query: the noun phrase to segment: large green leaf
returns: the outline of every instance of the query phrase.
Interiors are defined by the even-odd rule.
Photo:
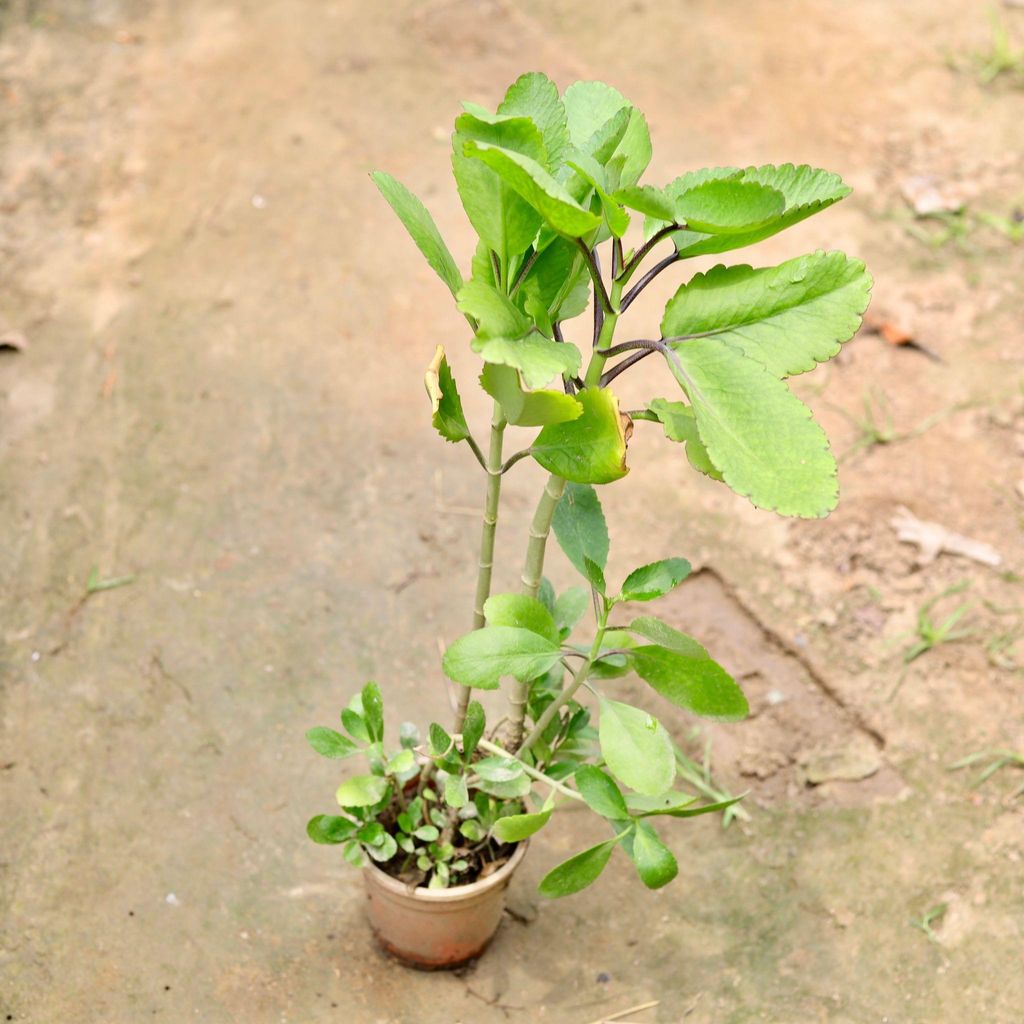
[[[759,183],[727,179],[705,181],[676,197],[674,205],[676,220],[686,223],[689,230],[712,234],[733,234],[753,231],[762,227],[781,216],[785,209],[785,199],[782,193]]]
[[[539,890],[542,895],[549,898],[558,898],[573,894],[587,887],[597,879],[605,867],[619,839],[614,838],[592,847],[563,862],[547,874],[539,884]]]
[[[590,277],[579,249],[571,240],[556,236],[542,250],[529,269],[520,289],[523,294],[533,294],[546,309],[551,320],[560,322],[581,314],[588,304],[590,293]]]
[[[355,808],[373,806],[383,799],[389,788],[388,780],[383,777],[374,775],[364,775],[350,778],[344,781],[337,789],[336,798],[340,806],[344,808]]]
[[[462,142],[464,155],[482,162],[499,174],[504,183],[517,192],[559,233],[575,238],[582,237],[600,225],[601,219],[579,205],[566,189],[536,160],[515,151],[468,139]]]
[[[539,600],[525,595],[512,593],[492,594],[485,602],[483,610],[487,623],[493,626],[511,626],[528,630],[547,639],[555,645],[559,642],[559,632],[551,613]]]
[[[482,388],[500,403],[505,417],[510,424],[525,426],[542,426],[570,421],[582,415],[583,407],[574,397],[560,391],[548,390],[527,391],[523,388],[518,370],[511,367],[495,364],[486,364],[480,378]]]
[[[841,344],[855,334],[868,303],[872,280],[861,261],[847,258],[842,252],[818,252],[769,268],[754,269],[747,265],[719,266],[696,276],[679,288],[667,304],[662,323],[663,336],[668,337],[715,331],[717,341],[729,344],[766,366],[776,376],[785,377],[805,372],[837,354]]]
[[[451,442],[458,442],[470,436],[470,431],[466,421],[460,397],[442,346],[438,345],[435,355],[424,376],[425,387],[432,404],[432,424],[441,436]]]
[[[699,435],[693,411],[686,403],[659,398],[651,401],[647,407],[662,423],[666,437],[673,441],[685,443],[685,451],[689,462],[694,469],[718,481],[722,481],[722,475],[713,464]]]
[[[622,205],[651,217],[669,222],[675,217],[675,209],[674,200],[666,194],[664,190],[648,185],[638,186],[634,185],[629,187],[617,190],[613,195],[614,199]]]
[[[672,237],[680,254],[687,257],[719,253],[753,244],[797,223],[842,199],[851,192],[838,175],[805,165],[784,164],[779,166],[767,165],[755,168],[713,168],[688,174],[669,185],[665,191],[676,197],[702,181],[727,179],[759,184],[782,193],[785,199],[785,209],[780,216],[761,226],[748,231],[725,235],[708,234],[696,231],[675,232]],[[647,231],[656,230],[657,222],[647,225]]]
[[[538,72],[530,72],[521,76],[511,85],[498,109],[498,114],[526,116],[531,118],[542,134],[546,151],[548,169],[553,172],[557,170],[569,145],[569,136],[566,111],[559,96],[557,87],[545,74]]]
[[[569,482],[553,515],[552,526],[559,545],[571,563],[582,575],[587,576],[584,556],[603,569],[607,564],[610,543],[607,525],[596,491],[589,485]]]
[[[626,851],[634,862],[641,880],[649,889],[658,889],[672,881],[678,873],[678,865],[674,856],[661,840],[654,828],[648,822],[639,821],[631,835],[626,838],[623,844]]]
[[[471,346],[488,363],[509,366],[519,370],[522,379],[527,388],[537,388],[549,382],[553,377],[565,374],[575,376],[580,369],[581,355],[576,346],[568,342],[560,343],[544,337],[536,332],[523,337],[515,338],[475,338]]]
[[[636,673],[663,696],[675,705],[703,717],[728,721],[740,720],[749,713],[749,706],[743,692],[728,673],[705,653],[701,655],[686,654],[656,645],[644,645],[632,650],[631,660]]]
[[[547,470],[570,481],[585,483],[609,483],[626,475],[626,439],[617,399],[610,390],[593,387],[579,392],[575,397],[583,407],[583,413],[578,419],[545,427],[536,438],[531,448],[532,457]]]
[[[828,448],[828,439],[809,411],[782,382],[759,363],[712,337],[680,344],[666,359],[693,407],[700,436],[714,465],[720,470],[727,485],[757,506],[789,516],[824,517],[836,506],[838,495],[835,461]]]
[[[680,558],[669,558],[645,565],[631,572],[624,582],[618,599],[622,601],[649,601],[661,597],[676,587],[690,574],[691,566],[687,560]]]
[[[541,676],[559,660],[561,653],[558,645],[527,629],[507,626],[487,626],[462,636],[449,646],[443,657],[442,666],[449,678],[463,685],[481,689],[497,689],[502,676],[510,675],[524,682]]]
[[[462,278],[454,258],[442,238],[431,216],[419,199],[392,176],[382,171],[374,171],[371,177],[378,189],[404,225],[415,243],[430,265],[449,288],[454,296],[462,286]]]
[[[612,700],[600,698],[599,740],[602,754],[609,768],[616,777],[631,788],[649,795],[659,795],[670,788],[676,773],[676,763],[671,738],[660,722],[646,711]]]
[[[628,627],[629,631],[650,640],[660,646],[692,658],[709,658],[708,652],[698,641],[652,616],[641,616],[633,620]]]
[[[577,787],[590,809],[609,820],[627,820],[630,815],[621,792],[613,780],[605,772],[593,765],[582,765],[576,772],[574,777]]]

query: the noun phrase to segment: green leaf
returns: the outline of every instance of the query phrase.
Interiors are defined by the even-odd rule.
[[[364,844],[364,848],[371,858],[379,862],[385,862],[389,860],[394,856],[398,849],[396,840],[390,834],[384,833],[383,837],[378,844]]]
[[[721,666],[706,655],[696,656],[685,654],[655,645],[646,645],[635,648],[632,653],[633,666],[638,675],[673,704],[703,717],[729,721],[741,720],[749,713],[749,706],[742,691],[732,678]]]
[[[310,819],[307,825],[307,834],[311,840],[319,844],[332,845],[344,842],[352,837],[358,827],[357,823],[347,818],[338,816],[318,815]]]
[[[519,370],[523,381],[528,388],[541,387],[556,376],[577,375],[581,364],[581,353],[572,343],[558,343],[537,333],[533,333],[526,336],[513,339],[503,338],[477,338],[472,341],[472,348],[488,363],[513,367]]]
[[[835,460],[828,449],[828,439],[807,408],[788,389],[786,385],[760,364],[712,338],[690,341],[667,356],[669,367],[689,399],[702,440],[714,465],[720,470],[727,485],[757,506],[789,516],[824,517],[836,506],[838,495]]]
[[[741,795],[713,803],[696,806],[687,806],[681,803],[677,806],[666,808],[662,810],[651,810],[646,812],[647,815],[656,815],[661,814],[678,818],[693,817],[722,811],[741,801],[746,794]]]
[[[397,215],[430,265],[455,295],[462,286],[462,278],[456,262],[441,236],[432,217],[420,201],[403,185],[390,175],[381,171],[374,171],[371,177],[378,189]]]
[[[361,692],[362,703],[364,720],[372,742],[377,742],[383,740],[384,732],[383,703],[378,684],[372,681],[366,683]]]
[[[521,337],[531,330],[531,323],[504,293],[488,282],[474,279],[464,284],[457,297],[457,305],[460,311],[478,321],[477,338],[497,337],[513,339]]]
[[[444,800],[449,806],[458,809],[469,803],[468,789],[465,776],[461,774],[449,774],[445,780],[444,789]]]
[[[414,837],[426,842],[435,842],[439,837],[440,833],[437,827],[432,825],[423,825],[414,830],[413,835]]]
[[[429,750],[430,755],[435,758],[439,758],[447,756],[453,750],[453,742],[451,737],[443,727],[435,722],[430,725],[428,730]]]
[[[522,594],[507,593],[491,595],[485,603],[483,609],[487,624],[493,626],[511,626],[529,630],[545,638],[555,645],[560,641],[559,633],[552,615],[544,605],[536,599]]]
[[[601,750],[608,767],[616,777],[631,788],[649,795],[661,794],[670,788],[676,773],[676,762],[670,737],[660,722],[646,711],[601,697],[600,704],[599,739]]]
[[[602,82],[576,82],[567,89],[563,97],[571,141],[581,151],[593,156],[606,166],[616,159],[619,166],[617,188],[634,186],[650,161],[652,151],[649,132],[644,116],[618,91]]]
[[[691,569],[690,562],[681,558],[669,558],[640,567],[629,574],[621,589],[619,601],[649,601],[667,594],[689,576]]]
[[[485,729],[485,713],[483,707],[478,701],[474,700],[468,704],[462,730],[463,746],[463,755],[467,762],[476,749]]]
[[[522,841],[537,832],[547,824],[553,812],[552,806],[538,812],[504,816],[497,819],[492,827],[491,832],[498,841],[504,843],[517,843]]]
[[[462,155],[462,138],[456,135],[453,140],[455,149],[452,155],[452,166],[461,201],[471,223],[487,250],[495,252],[504,266],[513,257],[526,251],[534,240],[542,223],[542,217],[518,193],[507,185],[497,173],[479,161]]]
[[[575,398],[561,391],[547,390],[527,391],[523,389],[518,371],[511,367],[493,364],[486,364],[480,378],[482,388],[501,404],[503,413],[510,424],[522,426],[541,426],[573,420],[582,415],[583,408]]]
[[[552,526],[560,547],[574,567],[585,577],[584,555],[588,557],[602,568],[606,567],[610,543],[606,521],[595,489],[589,485],[569,482],[553,515]]]
[[[442,437],[451,442],[458,442],[470,436],[470,431],[465,418],[459,394],[442,346],[439,345],[424,377],[425,386],[432,405],[432,425]]]
[[[652,616],[642,616],[633,620],[628,627],[631,632],[638,634],[660,646],[692,658],[710,657],[704,647],[694,639]]]
[[[635,831],[624,844],[627,852],[633,860],[642,881],[650,889],[660,888],[672,881],[678,873],[678,865],[674,856],[661,840],[654,828],[648,822],[642,821],[637,823]]]
[[[474,819],[468,819],[460,824],[459,830],[461,834],[472,842],[476,842],[482,839],[484,835],[484,831],[478,820]]]
[[[575,243],[560,236],[555,236],[542,250],[530,268],[520,288],[523,293],[533,293],[548,312],[549,319],[561,321],[572,318],[582,312],[589,302],[590,290],[590,278],[581,253]]]
[[[345,758],[358,752],[359,748],[353,742],[336,731],[326,727],[312,727],[305,734],[306,738],[312,748],[318,753],[325,757],[332,758]]]
[[[662,190],[649,185],[638,186],[634,185],[629,187],[617,190],[613,195],[613,199],[625,207],[635,210],[649,216],[671,223],[675,215],[674,200]]]
[[[847,258],[842,252],[815,252],[770,268],[755,269],[746,265],[720,266],[692,278],[668,301],[662,323],[663,336],[668,337],[715,331],[715,340],[731,346],[764,365],[774,376],[785,377],[805,372],[838,354],[842,342],[854,336],[868,303],[872,281],[862,262]]]
[[[576,159],[569,161],[568,166],[572,167],[595,191],[600,202],[603,215],[608,228],[615,237],[621,238],[629,228],[630,217],[604,188],[604,170],[591,158],[584,159],[582,155],[578,155]]]
[[[602,568],[595,562],[586,555],[583,556],[584,568],[584,574],[594,589],[598,591],[602,596],[606,594],[606,583],[604,574]]]
[[[609,483],[626,475],[626,440],[617,398],[610,390],[591,386],[581,391],[575,396],[584,409],[579,419],[544,427],[531,446],[532,457],[545,469],[568,480],[580,483]]]
[[[372,775],[354,776],[346,780],[338,787],[336,798],[339,805],[344,808],[354,808],[369,807],[375,805],[383,799],[389,788],[388,780],[384,777]]]
[[[402,748],[387,762],[387,773],[394,775],[402,775],[407,773],[414,769],[416,762],[414,752],[410,749],[406,748]]]
[[[527,116],[536,124],[542,135],[547,156],[548,169],[554,171],[561,165],[563,156],[569,145],[569,137],[566,112],[558,93],[557,86],[546,76],[539,72],[530,72],[521,76],[511,85],[498,109],[498,114]]]
[[[463,685],[481,689],[497,689],[502,676],[510,675],[524,682],[541,676],[559,660],[561,653],[557,645],[527,629],[504,626],[487,626],[468,633],[449,646],[443,658],[442,667],[450,679]]]
[[[577,787],[590,809],[607,819],[616,820],[628,819],[630,815],[621,792],[609,775],[592,765],[582,765],[576,772],[574,776]]]
[[[352,708],[344,708],[341,713],[341,720],[344,727],[349,734],[355,739],[364,743],[371,743],[371,738],[364,719],[357,711]]]
[[[506,781],[494,781],[482,779],[477,782],[476,788],[481,791],[500,800],[505,801],[520,799],[530,792],[532,784],[527,774],[523,773],[513,779]]]
[[[742,170],[735,168],[715,168],[692,173],[672,183],[666,190],[670,195],[679,195],[701,181],[726,178],[763,185],[782,193],[785,200],[785,210],[781,216],[752,231],[725,235],[712,235],[689,231],[678,232],[672,236],[680,255],[687,257],[719,253],[753,244],[797,223],[842,199],[851,192],[838,175],[804,165],[795,168],[791,163],[775,167],[770,165]]]
[[[576,855],[557,866],[544,877],[539,884],[539,892],[544,896],[550,898],[559,898],[578,892],[593,883],[604,869],[619,839],[615,838],[596,845]]]
[[[401,746],[410,749],[414,748],[420,744],[420,733],[418,728],[414,722],[401,722],[399,732]]]
[[[498,173],[504,183],[517,192],[558,232],[572,238],[582,237],[601,224],[600,218],[581,207],[561,184],[547,172],[543,166],[534,159],[509,149],[467,139],[463,144],[463,153],[468,157],[479,160]]]
[[[712,234],[738,234],[755,230],[780,217],[785,209],[785,198],[781,192],[761,184],[739,180],[719,180],[707,181],[677,196],[674,205],[677,220],[685,221],[689,230]]]
[[[672,402],[661,398],[651,400],[647,408],[661,421],[667,439],[678,442],[685,442],[685,451],[689,462],[694,469],[718,481],[723,479],[721,474],[713,464],[699,435],[693,410],[683,402]]]
[[[472,765],[473,770],[485,781],[502,783],[511,782],[523,775],[523,766],[514,758],[498,756],[491,756],[476,762]]]
[[[575,586],[567,589],[556,599],[554,618],[559,630],[568,633],[574,628],[586,612],[591,603],[591,597],[588,589],[581,586]]]
[[[633,814],[645,816],[672,815],[677,811],[689,807],[696,801],[697,797],[687,793],[671,791],[657,796],[648,796],[641,794],[631,794],[627,796],[626,801],[629,811]]]

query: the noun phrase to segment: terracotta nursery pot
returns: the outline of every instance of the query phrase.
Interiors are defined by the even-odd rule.
[[[476,882],[446,889],[411,888],[372,864],[364,869],[370,923],[381,946],[388,952],[410,966],[426,970],[457,967],[481,955],[498,929],[504,908],[506,888],[526,852],[527,842],[520,842],[507,863],[486,878]]]

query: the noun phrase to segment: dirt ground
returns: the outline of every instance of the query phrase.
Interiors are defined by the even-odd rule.
[[[0,505],[7,528],[0,558],[0,1020],[49,1024],[144,1022],[587,1023],[657,1000],[621,1019],[696,1024],[947,1024],[1019,1022],[1024,997],[1024,802],[1009,799],[1022,774],[1007,767],[980,786],[948,765],[979,749],[1024,750],[1024,247],[980,219],[1024,207],[1024,93],[1005,77],[980,85],[969,56],[989,46],[988,3],[969,0],[749,0],[652,3],[288,0],[8,0],[0,4],[0,326],[25,346],[0,350]],[[548,867],[598,834],[571,812],[537,838],[510,897],[513,911],[484,960],[460,974],[417,974],[391,964],[369,942],[359,875],[302,834],[308,816],[328,809],[338,771],[306,748],[303,730],[327,721],[367,677],[386,686],[390,723],[446,716],[437,647],[469,626],[479,478],[468,452],[444,446],[429,430],[421,370],[443,341],[462,381],[473,375],[464,324],[367,179],[370,167],[391,170],[424,198],[465,266],[471,237],[449,177],[447,131],[462,98],[493,105],[516,74],[535,67],[564,85],[581,76],[612,81],[648,114],[654,140],[653,182],[705,164],[804,161],[838,171],[857,191],[844,204],[759,246],[749,258],[764,265],[825,245],[865,258],[875,275],[874,316],[914,335],[938,360],[863,330],[833,365],[797,382],[842,453],[840,509],[825,522],[781,521],[693,474],[675,449],[638,424],[628,479],[603,491],[613,536],[611,575],[656,557],[684,554],[702,568],[664,608],[742,679],[755,710],[750,722],[710,730],[712,772],[731,791],[749,790],[747,823],[702,818],[664,830],[682,865],[676,884],[652,895],[621,858],[591,891],[557,904],[540,903],[534,887]],[[998,568],[947,552],[923,565],[890,524],[900,507],[997,548]],[[497,587],[511,588],[541,474],[524,463],[508,478]],[[947,225],[915,220],[900,190],[921,174],[964,196],[969,212]],[[967,601],[966,636],[903,664],[921,606],[953,587],[930,614],[941,620]],[[669,273],[633,312],[638,332],[655,328]],[[132,582],[85,596],[91,571]],[[1024,45],[1024,11],[1007,6],[1001,16]],[[572,572],[556,554],[549,573],[562,584]],[[875,409],[875,433],[862,426],[865,400]],[[467,410],[482,423],[484,402],[467,396]]]

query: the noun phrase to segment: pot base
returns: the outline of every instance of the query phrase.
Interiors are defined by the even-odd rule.
[[[517,846],[508,862],[490,876],[477,882],[448,889],[409,888],[401,882],[372,865],[364,869],[370,923],[381,949],[400,962],[416,969],[432,971],[458,968],[481,956],[498,930],[504,910],[504,894],[514,872],[525,855],[527,845],[524,841]]]

